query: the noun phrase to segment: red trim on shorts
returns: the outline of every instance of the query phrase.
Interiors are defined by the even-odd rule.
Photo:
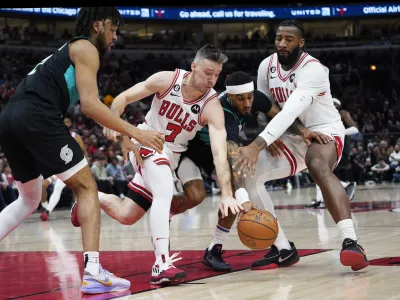
[[[156,94],[156,97],[159,99],[163,99],[171,90],[175,84],[178,78],[180,73],[180,69],[176,69],[175,71],[175,75],[171,84],[167,90],[161,95],[160,96],[157,92]]]
[[[336,147],[337,157],[337,161],[334,167],[334,169],[336,168],[340,161],[342,157],[342,155],[344,144],[340,136],[336,135],[332,135],[334,139]]]
[[[170,162],[165,158],[157,158],[159,159],[155,159],[153,162],[157,165],[166,165],[170,166]]]
[[[139,194],[144,197],[144,198],[150,202],[152,202],[152,198],[153,196],[151,192],[150,192],[145,188],[144,187],[137,184],[132,181],[127,186],[133,191]]]
[[[291,151],[289,149],[283,142],[282,145],[284,147],[284,151],[283,152],[286,157],[288,160],[291,167],[291,171],[290,176],[294,176],[296,174],[297,168],[297,162],[295,157]]]
[[[308,55],[308,53],[304,53],[302,56],[291,70],[283,79],[282,75],[280,73],[280,67],[278,63],[279,63],[277,58],[277,65],[276,65],[278,76],[283,82],[287,81],[288,78],[289,80],[290,75],[295,71]]]
[[[199,114],[198,115],[198,124],[199,124],[204,127],[204,125],[201,121],[201,115],[208,102],[215,98],[219,98],[218,97],[216,93],[214,94],[209,98],[205,101],[201,109]]]

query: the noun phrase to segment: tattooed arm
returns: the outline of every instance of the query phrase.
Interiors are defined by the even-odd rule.
[[[240,175],[236,172],[234,172],[232,167],[236,162],[238,157],[235,154],[239,148],[238,144],[233,141],[229,140],[227,142],[227,152],[229,164],[231,168],[232,180],[232,189],[235,191],[240,188],[244,188],[245,184],[245,182],[244,177]]]

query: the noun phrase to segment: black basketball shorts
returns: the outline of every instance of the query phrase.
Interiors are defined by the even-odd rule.
[[[34,96],[29,96],[29,100],[20,100],[9,102],[0,114],[0,145],[8,160],[15,179],[24,183],[34,179],[42,175],[46,178],[56,174],[61,180],[65,181],[88,164],[79,145],[71,135],[63,120],[60,109],[39,99],[33,100]]]

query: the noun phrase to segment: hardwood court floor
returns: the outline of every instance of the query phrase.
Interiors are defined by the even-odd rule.
[[[261,271],[249,271],[251,263],[263,255],[265,251],[253,252],[243,246],[237,236],[235,224],[224,247],[226,260],[233,266],[233,272],[225,274],[210,270],[201,264],[201,258],[212,237],[217,220],[219,196],[209,197],[200,206],[174,218],[171,225],[171,253],[181,251],[182,260],[175,263],[187,272],[187,282],[178,286],[157,289],[149,284],[150,273],[154,258],[147,215],[138,223],[132,226],[123,226],[102,213],[101,242],[101,262],[105,268],[131,281],[132,285],[129,292],[87,296],[83,296],[79,293],[83,260],[80,230],[71,225],[68,211],[56,211],[47,222],[41,222],[37,213],[26,220],[11,234],[0,243],[0,299],[132,299],[228,299],[333,299],[400,299],[400,213],[390,212],[392,208],[400,207],[400,185],[387,184],[373,187],[358,187],[355,198],[351,204],[356,230],[360,243],[365,249],[371,265],[362,271],[354,272],[339,263],[341,244],[336,227],[329,213],[323,209],[305,209],[304,205],[315,196],[315,188],[270,192],[277,208],[277,214],[287,237],[295,243],[302,257],[297,265],[289,268]]]

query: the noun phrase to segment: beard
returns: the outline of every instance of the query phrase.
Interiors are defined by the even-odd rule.
[[[107,51],[108,49],[107,44],[106,44],[104,35],[100,35],[97,41],[97,47],[96,47],[98,50],[100,59],[104,58],[108,51]]]
[[[277,52],[278,60],[281,65],[291,65],[295,63],[298,57],[299,53],[301,49],[298,45],[297,47],[292,50],[287,56],[283,55],[280,55],[277,50]]]

